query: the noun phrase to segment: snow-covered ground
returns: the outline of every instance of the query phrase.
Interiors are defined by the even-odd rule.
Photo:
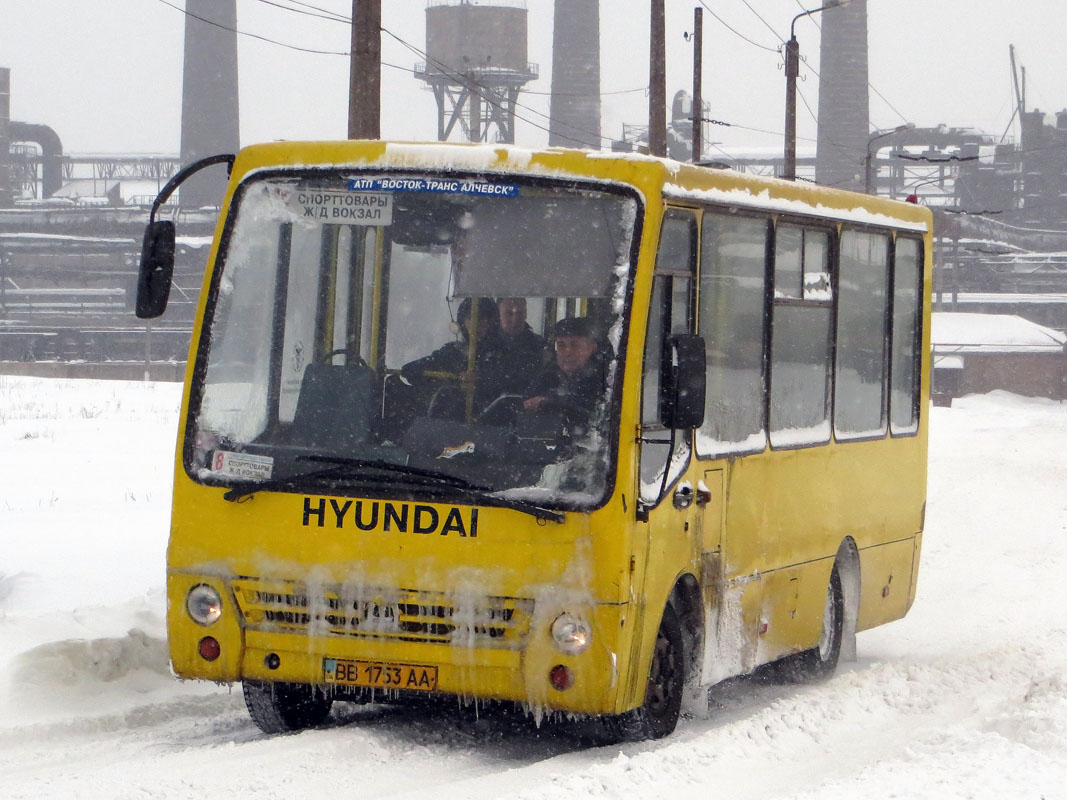
[[[926,534],[917,603],[905,620],[859,635],[859,662],[846,664],[827,685],[798,688],[737,681],[715,689],[708,712],[689,716],[666,741],[585,750],[552,728],[447,709],[424,713],[385,707],[339,708],[330,727],[289,736],[265,737],[248,720],[238,690],[176,681],[169,674],[164,636],[163,576],[174,438],[180,389],[178,385],[0,378],[0,792],[3,798],[228,797],[273,798],[375,797],[454,798],[829,798],[1067,798],[1067,405],[999,393],[959,399],[952,408],[932,408],[931,466]]]

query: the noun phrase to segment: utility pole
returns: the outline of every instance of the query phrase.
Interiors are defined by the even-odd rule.
[[[665,32],[664,0],[651,0],[650,31],[650,80],[649,103],[649,124],[648,139],[650,156],[666,157],[666,119]]]
[[[381,135],[380,125],[381,97],[381,0],[353,0],[350,67],[350,85],[348,139],[379,139]]]
[[[795,32],[796,23],[799,19],[832,9],[849,5],[852,0],[826,0],[820,7],[803,11],[793,17],[790,27],[790,38],[785,44],[785,72],[787,81],[785,115],[785,140],[783,178],[789,180],[796,180],[796,86],[800,66],[799,45]]]
[[[785,141],[783,179],[792,181],[796,179],[796,83],[799,73],[799,44],[793,32],[790,39],[785,43],[785,73],[787,82],[785,112]]]
[[[694,64],[692,110],[692,163],[698,163],[702,155],[702,129],[703,117],[702,84],[702,7],[697,6],[694,10]]]

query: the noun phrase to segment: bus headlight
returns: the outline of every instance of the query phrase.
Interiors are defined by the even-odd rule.
[[[197,623],[204,626],[208,626],[214,623],[220,618],[222,611],[222,599],[216,590],[205,584],[199,584],[191,589],[187,595],[186,606],[189,616]]]
[[[591,642],[592,636],[592,630],[586,621],[569,613],[563,613],[555,619],[551,627],[551,634],[558,651],[568,655],[577,655],[585,651]]]

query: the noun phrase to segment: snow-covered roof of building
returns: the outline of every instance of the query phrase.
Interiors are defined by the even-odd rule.
[[[946,312],[933,312],[932,317],[932,342],[935,353],[941,355],[949,353],[1017,353],[1062,352],[1067,341],[1067,334],[1037,324],[1018,316],[1010,315]]]

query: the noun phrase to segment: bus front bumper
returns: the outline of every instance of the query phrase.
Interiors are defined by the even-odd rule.
[[[229,683],[243,680],[288,682],[324,686],[385,701],[396,692],[450,695],[479,699],[509,701],[536,708],[587,714],[606,714],[622,712],[618,658],[622,632],[628,629],[625,604],[589,604],[565,609],[545,603],[533,608],[519,635],[503,634],[497,642],[484,636],[453,636],[451,641],[427,641],[412,633],[329,631],[331,614],[281,617],[291,623],[309,622],[303,630],[286,629],[274,619],[269,623],[250,624],[248,610],[241,605],[241,580],[172,573],[168,578],[168,635],[172,667],[179,677]],[[563,653],[552,637],[552,624],[563,612],[586,621],[592,637],[581,653]],[[189,614],[185,603],[191,588],[207,584],[222,597],[222,614],[210,625],[197,624]],[[467,629],[485,634],[485,627],[476,624]]]

